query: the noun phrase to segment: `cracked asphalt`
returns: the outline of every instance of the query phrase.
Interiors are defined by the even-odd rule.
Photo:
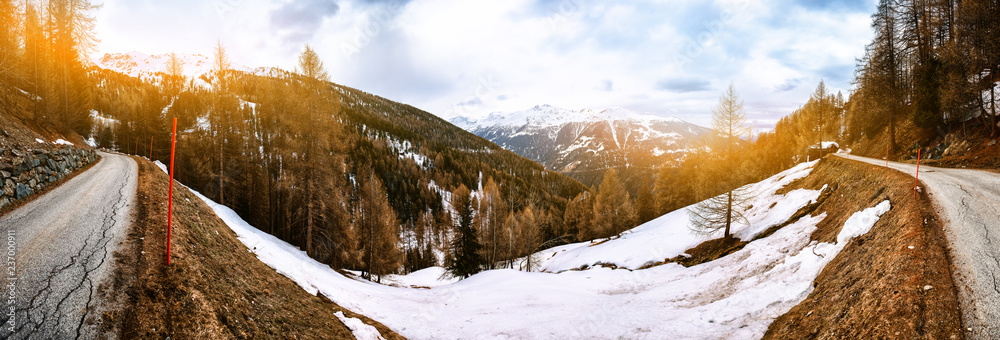
[[[0,275],[3,287],[0,302],[1,338],[22,339],[89,339],[97,337],[100,324],[100,303],[97,291],[100,284],[111,279],[113,254],[126,234],[135,200],[137,165],[132,159],[120,155],[100,153],[103,158],[98,164],[42,196],[0,218],[0,231],[5,238],[3,258],[4,270]],[[17,265],[12,276],[9,270],[11,257]],[[12,282],[16,284],[12,293],[9,286]],[[15,311],[12,319],[10,313],[11,306]]]
[[[958,291],[966,337],[972,339],[1000,339],[1000,174],[981,170],[941,168],[920,166],[919,176],[940,216],[945,222],[945,231],[951,251],[955,279]],[[916,173],[916,164],[889,162],[889,167],[912,175]],[[881,166],[886,164],[884,160],[841,154],[835,155]]]

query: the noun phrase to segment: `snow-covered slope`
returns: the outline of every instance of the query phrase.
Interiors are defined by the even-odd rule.
[[[576,111],[541,104],[525,111],[494,113],[482,119],[463,117],[452,118],[451,123],[541,164],[551,170],[567,173],[588,185],[596,184],[601,176],[592,176],[610,167],[625,169],[633,167],[652,169],[681,157],[690,150],[697,147],[696,140],[708,133],[709,129],[674,118],[663,118],[638,114],[622,108],[611,108],[603,110],[587,109]]]
[[[650,262],[655,262],[680,255],[686,250],[694,247],[707,239],[722,237],[722,230],[708,236],[691,233],[688,210],[694,206],[689,206],[667,214],[626,232],[621,237],[597,244],[584,242],[566,245],[550,249],[542,254],[540,266],[544,271],[557,272],[588,266],[594,266],[599,263],[612,264],[622,268],[637,269]],[[783,195],[777,195],[775,192],[795,180],[809,175],[816,161],[801,164],[763,181],[748,185],[747,191],[753,194],[754,198],[750,210],[745,213],[749,225],[734,225],[732,235],[748,242],[770,227],[784,222],[798,210],[814,201],[820,196],[821,190],[796,189]]]
[[[94,64],[99,67],[142,79],[159,79],[158,73],[166,73],[170,54],[158,54],[152,55],[139,52],[129,52],[127,53],[108,53],[93,60]],[[197,79],[203,75],[210,74],[214,66],[210,57],[199,54],[176,54],[181,62],[184,76],[189,79]],[[272,68],[251,68],[246,66],[231,64],[229,69],[240,71],[261,74],[266,74],[272,71]]]
[[[888,201],[850,216],[834,244],[811,241],[809,237],[826,214],[804,217],[724,258],[691,267],[668,264],[640,270],[614,270],[602,267],[557,273],[490,270],[460,281],[433,279],[442,269],[430,269],[391,280],[396,283],[419,283],[423,288],[392,287],[346,277],[307,256],[303,251],[253,227],[229,209],[199,195],[236,233],[241,241],[264,262],[311,293],[320,292],[342,306],[379,321],[411,339],[460,338],[495,339],[550,338],[752,339],[761,338],[771,323],[807,297],[818,274],[845,247],[850,239],[865,234],[891,206]],[[639,227],[620,239],[603,243],[610,246],[571,245],[555,251],[558,255],[545,263],[548,268],[563,267],[603,258],[603,262],[642,263],[677,254],[694,242],[685,219],[669,215]],[[774,191],[795,178],[807,176],[814,163],[803,164],[752,186],[762,191],[752,204],[762,208],[769,202],[780,200],[794,206],[816,198],[817,191],[803,190],[775,196]],[[752,213],[751,224],[736,231],[740,238],[749,239],[774,222],[788,219],[795,210],[778,206]],[[551,256],[553,249],[535,255]]]
[[[134,77],[143,78],[147,78],[152,76],[158,72],[166,72],[169,58],[169,54],[165,54],[151,55],[139,52],[131,52],[127,53],[109,53],[99,58],[95,58],[94,62],[98,67],[119,72]],[[196,78],[209,72],[212,68],[212,63],[210,58],[206,56],[198,54],[191,55],[181,54],[177,54],[182,63],[184,75],[189,78]]]

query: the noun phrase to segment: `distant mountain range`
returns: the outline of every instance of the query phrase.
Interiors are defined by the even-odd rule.
[[[687,152],[698,147],[698,140],[710,133],[710,129],[675,118],[664,118],[639,114],[622,108],[570,110],[546,105],[540,105],[524,111],[493,113],[484,118],[454,117],[450,122],[468,131],[485,138],[509,150],[540,163],[548,169],[567,174],[590,186],[597,185],[608,168],[615,167],[622,173],[633,192],[645,178],[650,178],[660,166],[682,159]]]

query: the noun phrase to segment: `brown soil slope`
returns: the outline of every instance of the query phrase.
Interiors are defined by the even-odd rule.
[[[810,176],[792,183],[785,190],[799,188],[818,189],[827,183],[830,190],[822,195],[813,214],[828,213],[827,218],[820,223],[812,238],[822,242],[834,242],[843,224],[853,213],[874,206],[887,198],[892,206],[868,233],[851,241],[837,257],[827,265],[814,282],[814,291],[801,303],[773,323],[765,337],[769,339],[959,339],[963,337],[960,312],[942,227],[926,195],[922,193],[915,199],[913,193],[913,179],[899,172],[835,157],[827,157],[818,164]]]
[[[383,325],[344,309],[325,298],[308,294],[292,281],[261,262],[238,240],[236,235],[202,202],[183,187],[175,184],[171,266],[165,266],[165,236],[167,176],[145,159],[137,159],[139,166],[138,206],[135,221],[120,252],[115,254],[116,262],[114,285],[101,287],[100,292],[105,298],[117,301],[117,307],[104,314],[102,321],[105,333],[127,339],[229,339],[233,338],[352,339],[351,331],[333,314],[339,311],[375,326],[387,340],[402,338]]]

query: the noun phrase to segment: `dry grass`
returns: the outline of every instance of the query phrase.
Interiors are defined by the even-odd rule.
[[[832,189],[828,197],[820,202],[815,213],[826,212],[827,216],[819,225],[811,238],[823,242],[833,242],[847,218],[856,212],[888,199],[893,206],[868,233],[851,241],[837,257],[827,265],[814,282],[814,290],[807,299],[779,318],[772,324],[765,338],[773,339],[959,339],[963,337],[960,312],[942,227],[925,194],[913,199],[913,179],[904,174],[875,166],[828,156],[818,164],[811,175],[790,184],[788,189],[801,188],[818,189],[827,183]]]
[[[175,186],[171,266],[165,266],[165,235],[167,176],[145,159],[137,159],[139,166],[139,179],[137,193],[137,215],[125,242],[117,254],[114,285],[99,289],[107,298],[118,298],[119,308],[103,314],[104,333],[127,339],[229,339],[233,338],[350,339],[354,335],[334,315],[338,310],[374,326],[388,339],[403,338],[381,324],[346,310],[325,298],[308,294],[292,281],[256,259],[221,220],[195,196],[180,186]]]

